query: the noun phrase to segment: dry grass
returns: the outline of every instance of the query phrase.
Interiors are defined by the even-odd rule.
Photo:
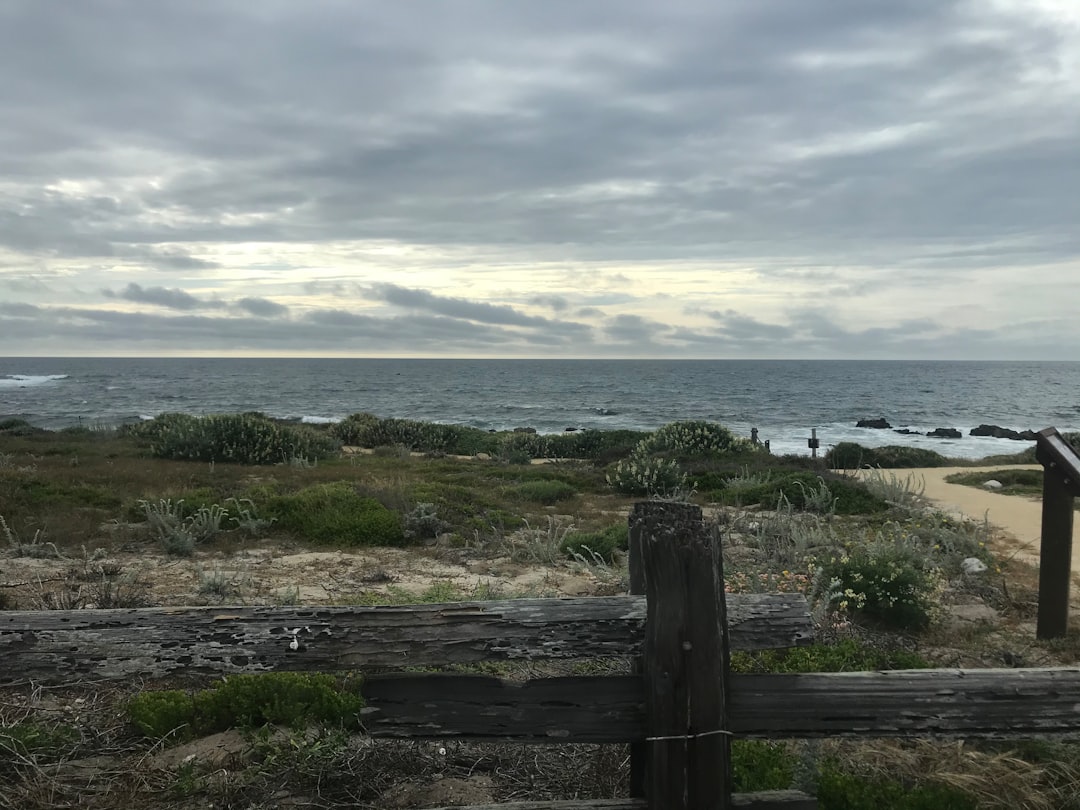
[[[980,810],[1075,810],[1080,807],[1080,745],[1073,745],[1072,759],[1045,763],[1032,762],[1007,746],[951,741],[912,740],[908,741],[882,741],[835,744],[830,752],[841,757],[853,771],[868,778],[887,778],[909,783],[937,783],[960,789],[975,799]]]

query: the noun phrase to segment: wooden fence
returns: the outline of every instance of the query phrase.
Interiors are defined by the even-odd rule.
[[[1074,497],[1080,495],[1080,457],[1055,428],[1051,427],[1037,433],[1036,459],[1044,466],[1039,583],[1039,605],[1036,636],[1041,639],[1065,637],[1068,625],[1074,514]]]
[[[382,607],[222,607],[0,612],[0,685],[32,681],[53,683],[281,670],[331,671],[433,666],[496,660],[639,657],[636,674],[544,678],[519,683],[479,675],[396,673],[365,677],[363,723],[371,736],[393,738],[463,738],[544,743],[631,743],[630,800],[504,803],[502,810],[608,809],[661,810],[748,807],[794,810],[817,807],[814,799],[793,791],[731,795],[729,753],[731,737],[794,738],[845,736],[1019,736],[1080,731],[1080,669],[951,670],[757,675],[728,673],[728,651],[798,646],[811,642],[811,625],[804,597],[790,594],[728,595],[724,593],[720,541],[703,523],[700,510],[687,504],[638,503],[630,519],[632,589],[644,595]]]

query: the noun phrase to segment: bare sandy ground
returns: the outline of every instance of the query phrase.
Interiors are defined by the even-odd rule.
[[[889,471],[902,481],[906,475],[912,475],[918,484],[925,484],[924,496],[946,511],[980,520],[985,517],[991,524],[1003,530],[1015,544],[1017,556],[1033,563],[1038,563],[1041,538],[1041,498],[1030,499],[1014,495],[1007,495],[963,485],[947,483],[944,479],[953,473],[990,472],[1007,468],[1000,465],[992,467],[947,467]],[[1080,575],[1080,520],[1074,520],[1072,570],[1075,575]],[[1041,469],[1039,465],[1008,467],[1012,469]]]

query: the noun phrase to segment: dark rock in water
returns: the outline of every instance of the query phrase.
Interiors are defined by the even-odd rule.
[[[891,426],[887,420],[883,418],[876,419],[867,419],[859,420],[856,425],[857,428],[886,429],[890,429]]]
[[[536,429],[532,427],[515,427],[513,430],[514,433],[524,433],[533,434],[537,433]]]
[[[579,428],[575,427],[566,427],[563,432],[575,432],[579,430]]]
[[[990,437],[1014,440],[1031,441],[1036,441],[1036,435],[1032,430],[1018,431],[994,425],[982,424],[968,432],[972,436]]]
[[[964,436],[960,431],[954,428],[938,428],[925,434],[932,438],[955,439],[960,439]]]
[[[898,434],[905,435],[922,435],[917,431],[906,428],[903,429],[895,429],[894,432]]]

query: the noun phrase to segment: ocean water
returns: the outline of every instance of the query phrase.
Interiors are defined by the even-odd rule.
[[[571,427],[653,429],[676,420],[705,419],[719,422],[746,436],[755,426],[776,452],[806,453],[811,428],[816,428],[823,448],[848,439],[870,446],[899,444],[929,447],[951,456],[972,458],[1023,449],[1029,443],[967,436],[969,429],[984,422],[1018,430],[1051,427],[1080,431],[1080,363],[1040,362],[539,360],[360,359],[48,358],[0,358],[0,417],[17,416],[51,430],[71,425],[102,426],[149,418],[166,411],[198,414],[261,411],[271,416],[313,422],[337,420],[353,412],[502,429],[527,426],[549,434]],[[942,440],[853,427],[859,419],[885,417],[894,428],[925,432],[942,426],[961,429],[964,439]]]

